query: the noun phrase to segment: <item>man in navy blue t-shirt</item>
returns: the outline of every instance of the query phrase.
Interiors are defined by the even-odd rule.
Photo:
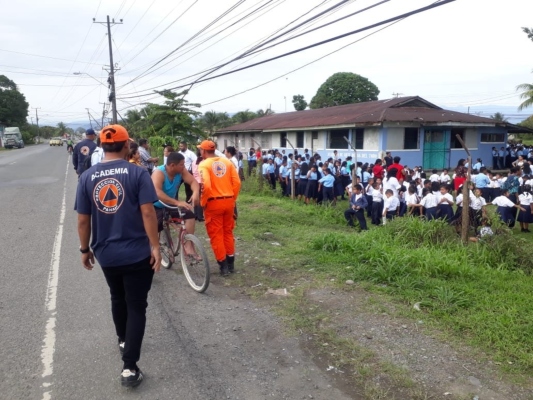
[[[140,353],[146,322],[147,295],[151,287],[154,272],[159,271],[161,259],[158,236],[156,215],[152,204],[158,199],[149,174],[145,169],[124,160],[129,152],[129,136],[125,128],[119,125],[111,125],[104,128],[100,134],[101,144],[106,156],[100,163],[86,170],[79,178],[75,208],[78,213],[78,228],[83,266],[88,270],[92,270],[95,256],[101,267],[111,292],[112,314],[124,365],[121,380],[123,386],[130,387],[137,386],[143,379],[142,373],[136,364],[140,357]]]

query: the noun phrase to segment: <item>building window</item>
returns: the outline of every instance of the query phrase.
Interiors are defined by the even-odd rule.
[[[404,131],[404,146],[403,148],[407,150],[419,149],[419,132],[418,128],[405,128]]]
[[[312,138],[313,140],[317,140],[318,138],[318,131],[312,131]]]
[[[300,131],[296,133],[297,137],[296,142],[296,147],[299,148],[303,148],[304,146],[304,132],[302,131]]]
[[[285,132],[281,132],[280,135],[280,147],[284,148],[287,147],[287,133]]]
[[[355,148],[356,149],[363,149],[364,147],[364,128],[358,128],[354,130],[353,131],[352,144]]]
[[[504,143],[505,139],[505,134],[501,133],[485,133],[481,134],[481,142],[484,143]]]
[[[463,147],[459,141],[456,136],[459,135],[463,141],[464,143],[465,139],[465,130],[463,129],[451,129],[450,146],[451,149],[462,149]]]
[[[349,130],[345,129],[341,129],[343,130],[332,130],[331,129],[329,137],[330,136],[329,144],[328,148],[333,149],[341,148],[342,149],[346,149],[347,145],[347,144],[344,138],[349,136]]]

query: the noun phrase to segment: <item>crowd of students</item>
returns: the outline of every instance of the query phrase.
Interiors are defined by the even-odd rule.
[[[529,223],[533,222],[533,198],[531,192],[533,177],[531,166],[533,159],[533,148],[519,147],[509,149],[509,161],[511,166],[507,175],[488,170],[480,158],[471,167],[471,179],[467,184],[468,163],[462,158],[453,171],[447,170],[426,172],[420,167],[410,168],[402,165],[400,157],[393,157],[389,151],[383,159],[377,159],[374,164],[354,162],[351,156],[341,160],[334,151],[334,156],[323,161],[318,153],[311,155],[306,148],[302,154],[297,152],[287,154],[282,150],[258,151],[251,148],[248,155],[249,175],[257,167],[257,159],[261,161],[260,173],[273,190],[280,188],[282,196],[292,196],[292,170],[294,166],[295,196],[306,204],[334,204],[348,197],[350,206],[345,212],[347,224],[353,226],[356,219],[362,231],[367,229],[366,217],[375,225],[386,224],[388,220],[409,215],[424,217],[428,220],[441,218],[452,224],[460,224],[463,204],[462,186],[469,184],[470,223],[475,229],[482,228],[486,205],[497,205],[497,214],[511,228],[517,219],[523,232],[529,232]],[[356,175],[355,183],[351,184],[354,171]]]

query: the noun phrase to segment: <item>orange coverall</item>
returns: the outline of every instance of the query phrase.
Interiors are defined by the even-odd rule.
[[[202,178],[203,187],[201,197],[201,204],[204,209],[204,215],[207,232],[209,236],[211,245],[217,261],[222,261],[226,259],[226,256],[235,254],[235,245],[233,233],[235,222],[233,217],[235,204],[240,190],[241,184],[237,171],[232,163],[224,157],[214,157],[205,159],[199,164],[198,169]]]

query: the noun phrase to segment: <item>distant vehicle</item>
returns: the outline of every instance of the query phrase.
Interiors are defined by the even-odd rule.
[[[4,136],[4,146],[6,149],[9,148],[24,148],[24,143],[22,137],[22,135],[18,127],[8,127],[5,129]]]
[[[63,146],[63,142],[61,138],[60,137],[57,137],[50,139],[49,145],[52,146]]]

